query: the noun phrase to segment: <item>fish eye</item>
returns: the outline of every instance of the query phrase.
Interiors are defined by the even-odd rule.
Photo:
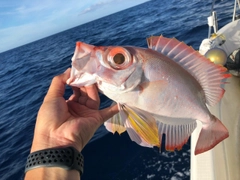
[[[122,47],[112,47],[107,53],[107,62],[110,66],[112,68],[117,70],[121,70],[126,68],[130,66],[132,63],[132,57],[130,53],[126,48]]]
[[[114,63],[118,64],[119,65],[124,63],[125,61],[125,56],[123,54],[119,53],[117,53],[113,58]]]

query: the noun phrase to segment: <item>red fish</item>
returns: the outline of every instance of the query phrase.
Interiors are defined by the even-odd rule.
[[[140,145],[148,147],[161,146],[162,136],[165,133],[166,141],[166,150],[172,151],[176,149],[180,150],[187,141],[196,126],[196,119],[202,123],[202,129],[195,150],[195,154],[202,153],[210,149],[229,136],[228,131],[218,118],[210,113],[206,104],[212,106],[219,102],[225,92],[222,86],[226,78],[230,77],[226,68],[215,64],[211,62],[192,48],[183,43],[175,39],[169,39],[162,36],[153,36],[147,39],[149,49],[129,46],[124,47],[118,46],[95,46],[87,44],[81,42],[77,42],[76,50],[72,59],[72,67],[71,76],[67,83],[73,86],[79,87],[97,83],[98,90],[117,103],[120,111],[112,118],[105,122],[105,126],[109,131],[121,133],[127,131],[131,139]]]

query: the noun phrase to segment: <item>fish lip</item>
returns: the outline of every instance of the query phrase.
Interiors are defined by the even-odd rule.
[[[76,80],[78,84],[78,86],[88,86],[93,84],[96,83],[96,78],[91,74],[87,73],[83,73],[77,78],[76,79]]]
[[[80,87],[84,86],[88,86],[93,84],[96,83],[96,78],[93,74],[85,72],[80,72],[75,68],[73,67],[71,71],[71,74],[69,79],[68,79],[66,83],[72,86]]]

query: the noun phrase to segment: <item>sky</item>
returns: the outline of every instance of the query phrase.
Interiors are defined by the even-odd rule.
[[[71,28],[99,18],[128,8],[142,3],[149,0],[0,0],[0,53],[5,51],[34,41]]]

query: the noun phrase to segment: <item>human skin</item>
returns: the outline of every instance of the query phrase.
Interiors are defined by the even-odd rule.
[[[63,96],[65,91],[66,81],[70,75],[70,69],[68,69],[62,74],[54,77],[48,91],[38,112],[34,133],[34,137],[32,143],[31,152],[49,148],[73,146],[80,152],[92,137],[97,129],[107,120],[117,113],[118,113],[118,109],[117,105],[112,106],[99,111],[100,99],[98,93],[97,87],[94,85],[78,88],[73,87],[73,93],[68,100],[65,100]],[[78,170],[67,170],[56,167],[46,168],[48,167],[42,167],[31,170],[26,173],[25,180],[42,179],[81,179]]]

